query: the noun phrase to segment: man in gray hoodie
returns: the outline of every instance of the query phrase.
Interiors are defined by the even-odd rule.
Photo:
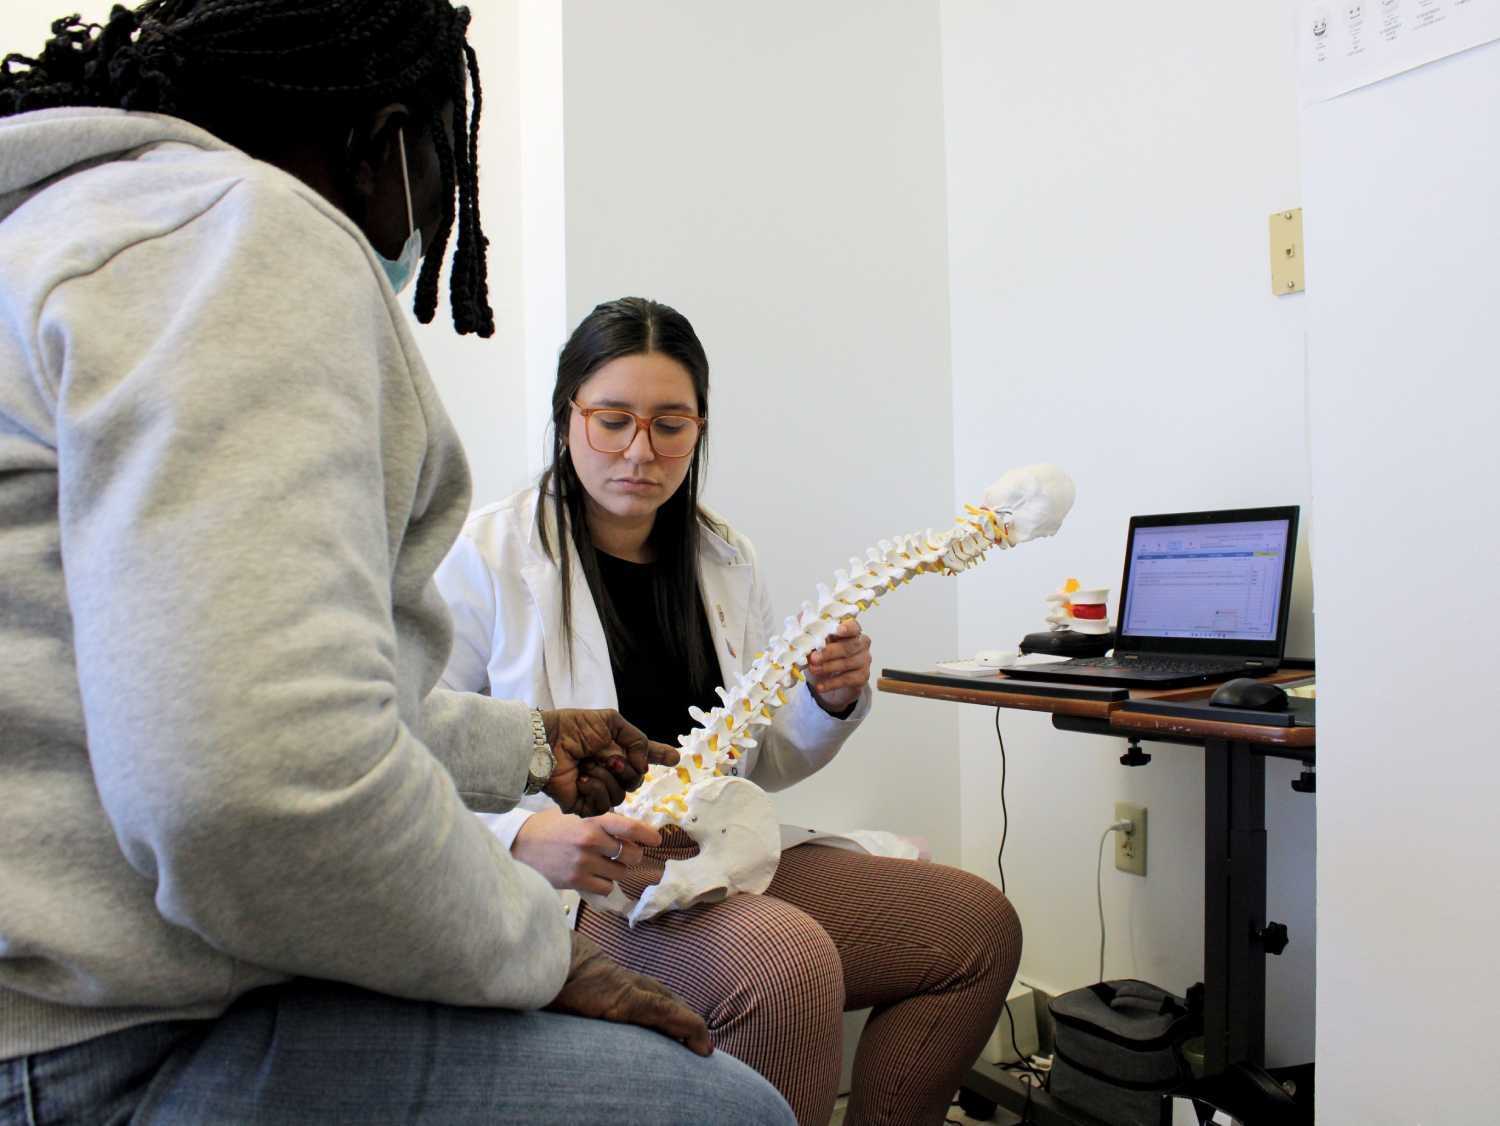
[[[430,320],[449,233],[457,225],[451,304],[460,331],[490,331],[474,165],[479,73],[463,36],[469,13],[442,0],[155,0],[96,27],[59,19],[44,53],[0,66],[0,861],[0,1126],[46,1122],[610,1122],[647,1108],[654,1123],[788,1123],[790,1112],[758,1075],[709,1050],[704,1023],[655,982],[619,970],[567,929],[550,885],[503,849],[468,810],[506,810],[529,785],[585,812],[613,805],[650,762],[672,759],[613,713],[533,713],[524,705],[435,690],[452,631],[431,579],[470,503],[468,468],[395,299],[422,259],[416,311]],[[621,841],[614,858],[628,864],[642,842]]]

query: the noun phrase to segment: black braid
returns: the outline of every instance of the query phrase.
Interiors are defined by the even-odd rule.
[[[0,117],[59,106],[99,106],[177,115],[235,144],[279,126],[302,135],[344,136],[357,118],[389,101],[402,101],[431,129],[439,157],[445,203],[443,217],[424,261],[415,299],[417,319],[429,323],[435,314],[437,286],[452,231],[457,227],[450,291],[454,326],[461,333],[493,334],[494,320],[488,301],[485,238],[479,218],[477,152],[482,96],[475,53],[466,41],[470,11],[447,0],[147,0],[132,9],[116,4],[102,26],[71,15],[53,21],[50,38],[36,57],[15,53],[0,58]],[[441,111],[450,104],[454,111],[454,139],[450,146]],[[472,113],[467,106],[466,85],[473,88]]]
[[[445,214],[431,242],[429,250],[423,260],[417,283],[413,309],[419,321],[428,324],[435,315],[438,281],[454,219],[451,211]],[[454,153],[448,142],[447,132],[438,114],[434,111],[429,124],[439,159],[440,174],[445,198],[451,200],[457,175]],[[455,327],[461,335],[472,331],[466,313],[460,313],[460,300],[455,292],[451,301]],[[455,251],[452,286],[457,284],[459,252]]]
[[[459,247],[454,256],[451,281],[451,302],[455,310],[462,308],[475,311],[477,319],[466,323],[464,328],[486,338],[494,333],[494,322],[488,301],[486,263],[488,241],[483,234],[479,221],[477,198],[471,187],[477,180],[477,158],[478,132],[471,127],[467,134],[455,130],[456,162],[468,174],[460,176],[458,213]],[[477,118],[482,108],[482,89],[477,80],[477,69],[472,50],[464,43],[464,57],[473,80],[473,118]]]
[[[468,43],[463,42],[463,49],[473,94],[473,112],[471,116],[467,150],[469,174],[460,181],[460,214],[465,225],[461,232],[460,244],[472,248],[467,255],[468,263],[464,275],[468,288],[466,305],[477,313],[480,322],[473,329],[484,338],[494,333],[494,319],[488,296],[487,271],[487,253],[489,241],[482,231],[477,190],[479,163],[478,153],[479,133],[478,125],[483,99],[477,55]]]

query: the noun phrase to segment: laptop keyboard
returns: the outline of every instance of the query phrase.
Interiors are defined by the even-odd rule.
[[[1210,657],[1144,655],[1129,657],[1117,657],[1075,658],[1069,662],[1069,668],[1089,668],[1154,673],[1174,673],[1191,674],[1242,669],[1245,662],[1230,659]]]

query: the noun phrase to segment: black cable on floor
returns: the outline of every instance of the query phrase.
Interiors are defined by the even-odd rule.
[[[1021,1115],[1021,1126],[1029,1126],[1033,1087],[1044,1085],[1046,1080],[1042,1074],[1021,1051],[1017,1042],[1014,1018],[1007,1001],[1004,1006],[1008,1022],[1011,1039],[1011,1046],[1018,1052],[1018,1059],[1015,1064],[1007,1065],[1007,1070],[1019,1066],[1035,1081],[1026,1083],[1027,1090],[1025,1103]]]

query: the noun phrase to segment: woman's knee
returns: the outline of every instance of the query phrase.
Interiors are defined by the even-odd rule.
[[[710,1027],[719,1029],[736,1022],[754,1022],[761,1032],[796,1037],[803,1043],[823,1035],[841,1035],[845,990],[841,959],[833,940],[815,920],[796,908],[771,897],[745,896],[733,929],[734,940],[723,954],[724,964],[717,969],[731,986],[707,1017]]]
[[[943,897],[943,943],[953,972],[968,976],[983,972],[1012,980],[1019,965],[1022,943],[1022,928],[1018,914],[1009,899],[986,879],[956,868],[937,866],[934,873],[940,886],[934,889]]]

